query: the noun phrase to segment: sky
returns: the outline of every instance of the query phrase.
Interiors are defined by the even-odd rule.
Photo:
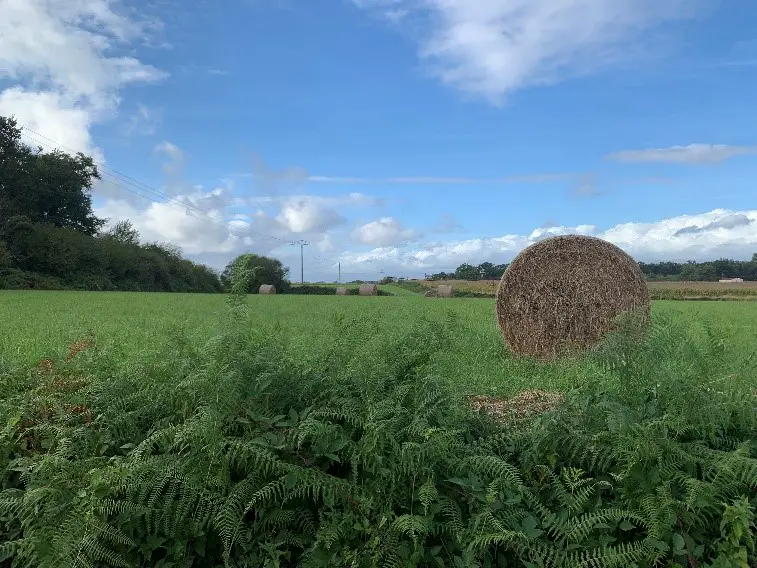
[[[580,233],[612,241],[640,261],[748,259],[757,251],[757,60],[757,3],[738,0],[125,0],[0,0],[0,116],[16,116],[27,144],[93,155],[104,178],[94,188],[95,212],[113,224],[128,218],[145,240],[177,244],[189,258],[221,269],[238,254],[253,252],[280,258],[299,281],[302,249],[305,281],[341,280],[410,277],[452,270],[461,263],[508,262],[526,246],[554,234]]]

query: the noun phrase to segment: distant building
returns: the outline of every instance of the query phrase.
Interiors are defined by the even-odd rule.
[[[720,283],[737,283],[744,282],[744,278],[724,278],[719,280]]]

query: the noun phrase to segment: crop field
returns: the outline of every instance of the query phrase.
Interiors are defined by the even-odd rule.
[[[485,299],[432,300],[402,290],[405,296],[364,298],[352,297],[279,295],[274,297],[249,296],[249,328],[270,334],[292,355],[305,360],[318,357],[337,339],[351,333],[359,333],[363,342],[386,342],[404,335],[419,321],[429,321],[434,327],[449,330],[452,347],[434,354],[434,371],[440,377],[470,392],[510,395],[527,389],[564,390],[581,383],[586,370],[582,363],[563,363],[537,367],[510,359],[499,334],[494,313],[494,301]],[[35,364],[46,358],[57,360],[65,357],[70,345],[89,337],[95,338],[100,348],[125,365],[164,357],[167,341],[181,336],[197,347],[218,333],[226,311],[225,296],[189,294],[66,292],[0,292],[0,319],[5,333],[0,336],[0,368]],[[757,305],[726,302],[675,302],[659,301],[654,306],[655,317],[672,319],[695,331],[703,324],[712,324],[723,331],[737,360],[746,360],[757,347]]]
[[[651,299],[656,300],[757,300],[757,282],[751,281],[735,283],[672,281],[648,281]],[[431,289],[440,284],[448,284],[453,286],[457,293],[475,293],[495,297],[500,280],[463,281],[455,280],[449,281],[413,281],[408,287],[413,286],[423,289]]]
[[[252,567],[458,567],[533,566],[619,568],[754,566],[757,415],[754,409],[757,302],[654,302],[652,326],[644,343],[616,333],[595,351],[573,361],[541,363],[512,359],[499,336],[492,299],[429,299],[415,293],[379,297],[299,295],[247,296],[36,291],[0,293],[0,474],[0,566]]]

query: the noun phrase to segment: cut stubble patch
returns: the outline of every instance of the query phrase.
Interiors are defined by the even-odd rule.
[[[503,424],[516,422],[543,414],[554,409],[564,401],[564,394],[538,390],[524,391],[509,399],[482,395],[468,395],[468,402],[471,409],[475,412],[483,411],[496,422]]]

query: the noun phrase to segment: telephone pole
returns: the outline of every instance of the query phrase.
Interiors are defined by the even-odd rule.
[[[304,283],[304,246],[311,244],[307,241],[303,240],[299,240],[292,243],[292,244],[300,246],[301,254],[301,283],[305,284]]]
[[[338,283],[341,283],[341,264],[339,261],[338,266]]]

